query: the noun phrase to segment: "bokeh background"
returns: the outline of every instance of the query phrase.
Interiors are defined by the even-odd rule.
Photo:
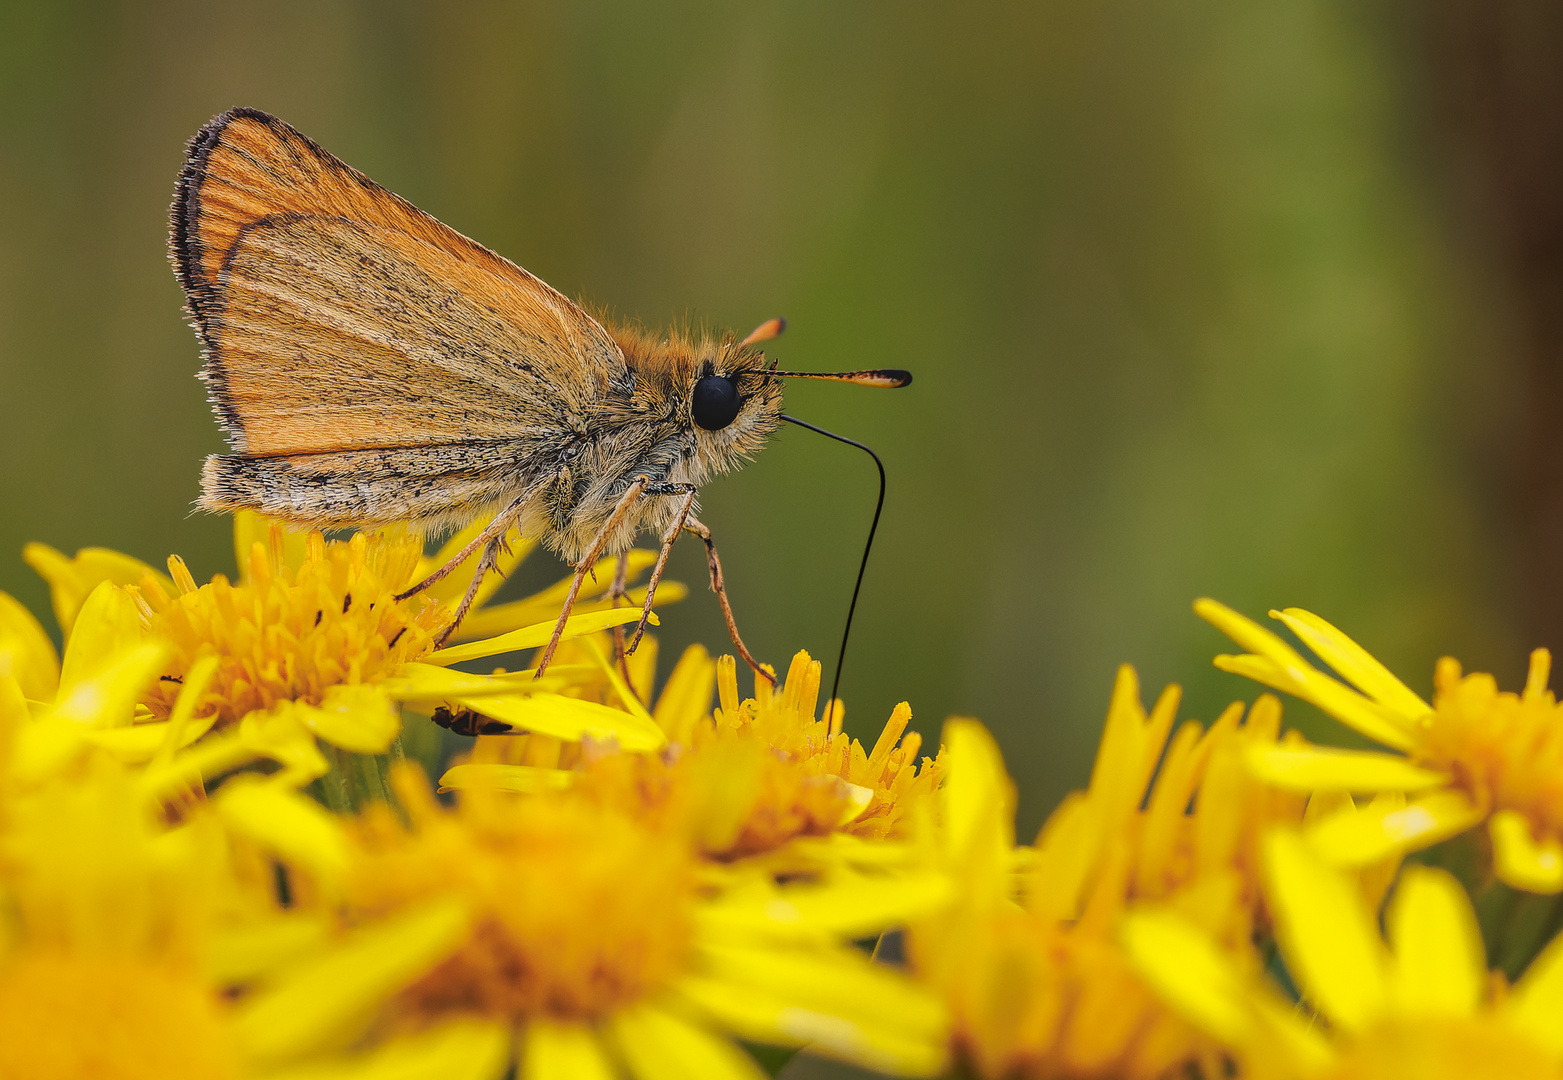
[[[1055,0],[996,3],[484,2],[0,2],[0,587],[45,614],[46,591],[18,557],[23,542],[113,546],[154,562],[181,551],[200,577],[233,568],[227,520],[190,514],[202,456],[222,446],[197,379],[198,351],[164,254],[167,206],[185,141],[213,114],[238,103],[272,110],[390,188],[590,304],[649,324],[698,319],[743,330],[777,313],[791,322],[772,354],[800,368],[909,367],[916,384],[893,394],[825,384],[789,387],[789,411],[878,448],[891,484],[843,684],[852,729],[863,733],[904,697],[931,738],[947,713],[977,714],[996,730],[1020,784],[1022,833],[1086,776],[1116,664],[1134,662],[1150,693],[1175,679],[1200,719],[1251,689],[1209,667],[1223,641],[1189,612],[1193,597],[1212,594],[1252,614],[1302,604],[1340,623],[1426,693],[1435,657],[1448,652],[1517,686],[1529,646],[1563,644],[1563,487],[1558,428],[1563,395],[1563,17],[1553,5],[1512,0],[1303,0]],[[800,646],[832,662],[875,489],[866,457],[799,430],[785,430],[753,465],[704,492],[741,622],[757,652],[781,665]],[[725,643],[714,601],[699,589],[665,617],[664,667],[684,642]],[[683,546],[674,572],[700,587],[699,551]]]

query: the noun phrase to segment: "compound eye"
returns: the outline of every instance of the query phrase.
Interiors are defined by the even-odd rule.
[[[740,411],[741,401],[734,382],[726,377],[712,375],[700,379],[694,386],[691,405],[694,422],[703,429],[710,431],[721,430],[732,423]]]

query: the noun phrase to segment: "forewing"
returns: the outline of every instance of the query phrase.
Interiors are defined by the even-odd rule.
[[[524,436],[539,425],[549,425],[626,374],[621,352],[599,324],[566,298],[517,266],[459,234],[349,167],[280,120],[254,110],[236,110],[214,119],[192,142],[173,210],[172,256],[208,353],[205,375],[236,450],[249,455],[312,453],[351,447],[414,445]]]

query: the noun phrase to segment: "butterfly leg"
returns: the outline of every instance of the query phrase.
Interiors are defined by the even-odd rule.
[[[487,573],[491,570],[497,570],[499,556],[504,544],[504,532],[487,541],[474,574],[454,617],[436,640],[435,647],[443,647],[459,626],[475,601],[476,595]]]
[[[686,484],[668,484],[663,487],[685,489],[681,492],[673,491],[667,493],[684,495],[682,504],[662,538],[658,557],[649,579],[642,613],[627,651],[633,654],[644,633],[652,608],[654,597],[673,545],[688,519],[696,493],[694,486]]]
[[[764,676],[773,686],[777,684],[776,677],[758,663],[741,640],[727,595],[720,562],[714,544],[710,530],[697,519],[686,515],[683,528],[699,537],[705,545],[712,589],[716,595],[731,639],[740,656],[756,673]]]
[[[503,543],[504,535],[519,516],[524,505],[536,492],[536,485],[525,491],[502,510],[485,529],[444,564],[424,579],[405,591],[397,595],[395,599],[399,601],[405,600],[421,592],[441,580],[469,558],[474,552],[498,539]]]
[[[536,668],[535,678],[541,678],[551,661],[561,638],[568,618],[587,574],[591,571],[606,545],[609,537],[632,506],[652,484],[650,478],[642,474],[635,477],[619,500],[603,525],[598,531],[589,549],[579,562],[552,635]]]

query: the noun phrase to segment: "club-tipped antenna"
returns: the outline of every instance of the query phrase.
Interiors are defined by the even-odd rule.
[[[758,326],[745,338],[738,344],[738,348],[743,348],[753,344],[771,340],[779,336],[786,329],[786,322],[784,318],[776,317],[766,321]]]
[[[831,432],[783,413],[781,419],[864,451],[874,460],[879,473],[879,491],[875,509],[853,591],[839,652],[836,670],[824,717],[828,731],[833,715],[834,705],[837,699],[851,625],[872,545],[884,502],[886,489],[886,473],[881,460],[872,449],[863,444]]]
[[[792,378],[801,378],[844,382],[878,388],[900,388],[911,384],[913,378],[911,372],[900,369],[876,369],[840,372],[804,372],[782,371],[768,368],[764,373],[769,375]]]

